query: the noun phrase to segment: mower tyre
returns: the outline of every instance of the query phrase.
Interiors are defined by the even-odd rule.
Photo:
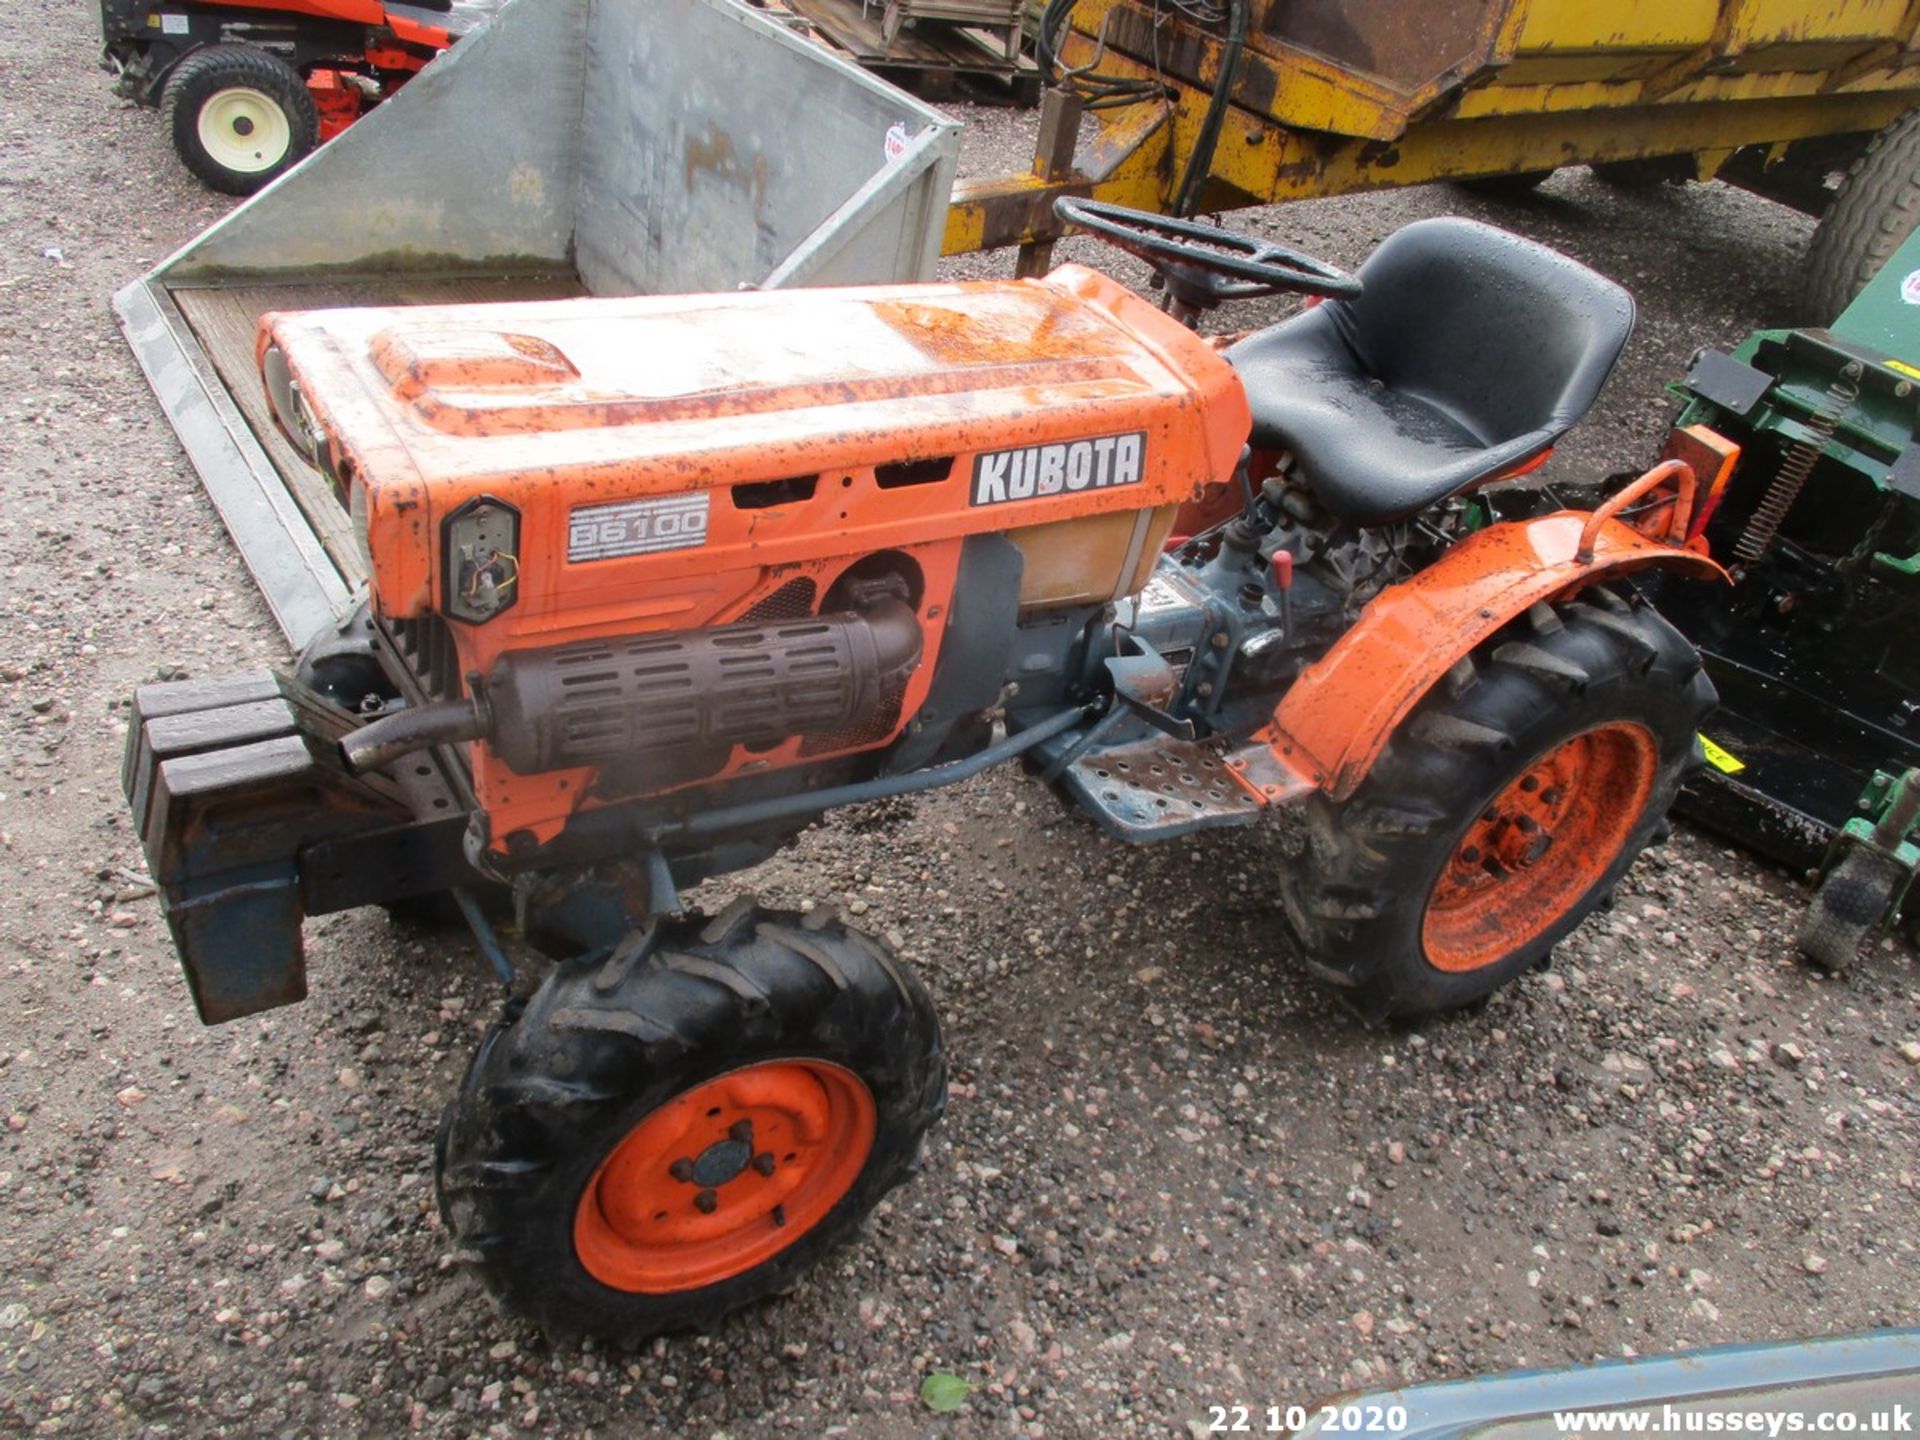
[[[441,1216],[496,1300],[556,1335],[592,1333],[631,1343],[668,1330],[709,1325],[738,1307],[793,1288],[813,1265],[852,1235],[882,1197],[918,1169],[924,1135],[945,1108],[943,1043],[931,999],[913,974],[878,942],[827,917],[767,911],[742,901],[716,917],[652,922],[603,960],[562,963],[525,1005],[489,1029],[442,1123],[435,1162]]]
[[[1597,587],[1570,604],[1540,604],[1462,661],[1413,709],[1362,784],[1342,803],[1317,794],[1306,806],[1306,854],[1281,877],[1285,911],[1311,968],[1340,987],[1369,1021],[1414,1017],[1470,1004],[1543,961],[1553,946],[1604,900],[1647,843],[1665,834],[1666,814],[1685,776],[1700,763],[1697,728],[1716,698],[1693,647],[1651,609]]]
[[[163,114],[175,149],[188,169],[211,189],[232,195],[250,195],[306,156],[317,142],[319,120],[315,102],[302,76],[279,57],[247,44],[215,44],[191,52],[174,67],[164,89]]]
[[[1851,847],[1821,883],[1800,922],[1795,945],[1812,962],[1829,973],[1849,969],[1863,944],[1887,917],[1895,897],[1908,879],[1906,869],[1895,858],[1861,846]]]

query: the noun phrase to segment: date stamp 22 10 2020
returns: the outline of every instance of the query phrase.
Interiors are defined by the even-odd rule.
[[[1207,1405],[1207,1434],[1236,1435],[1287,1435],[1313,1428],[1318,1435],[1358,1435],[1389,1436],[1404,1433],[1408,1422],[1406,1407],[1397,1405],[1328,1403],[1312,1405]]]

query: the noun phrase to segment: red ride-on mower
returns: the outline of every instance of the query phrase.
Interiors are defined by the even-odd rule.
[[[235,195],[251,194],[338,133],[427,64],[474,22],[474,8],[446,0],[420,0],[406,4],[358,0],[102,0],[103,66],[116,74],[116,92],[164,112],[173,144],[187,168],[212,189]]]
[[[1633,304],[1620,287],[1544,247],[1463,219],[1421,221],[1386,240],[1355,277],[1282,248],[1181,221],[1062,200],[1062,217],[1150,260],[1166,282],[1174,316],[1083,266],[1028,280],[266,315],[258,344],[265,388],[283,433],[328,479],[371,559],[369,595],[286,676],[260,674],[144,687],[137,696],[124,782],[201,1017],[222,1021],[303,997],[302,916],[450,892],[513,995],[482,1042],[437,1140],[437,1189],[449,1231],[499,1298],[552,1328],[644,1337],[787,1288],[910,1172],[944,1100],[944,1056],[931,996],[886,944],[827,911],[689,910],[683,888],[766,859],[826,810],[946,786],[1012,759],[1117,840],[1147,844],[1294,809],[1306,850],[1272,876],[1273,925],[1368,1018],[1412,1017],[1471,1003],[1534,966],[1605,896],[1663,825],[1714,694],[1693,648],[1619,581],[1650,567],[1724,573],[1682,545],[1694,493],[1687,465],[1668,461],[1594,508],[1499,521],[1481,489],[1532,464],[1590,407],[1629,333]],[[1325,301],[1222,352],[1179,322],[1223,300],[1292,291]]]

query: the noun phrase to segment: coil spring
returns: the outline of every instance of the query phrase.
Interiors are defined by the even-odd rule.
[[[1856,382],[1863,372],[1857,362],[1847,365],[1830,385],[1820,407],[1807,419],[1808,434],[1790,447],[1766,493],[1749,519],[1733,550],[1736,560],[1743,564],[1752,564],[1766,553],[1828,442],[1860,393]]]

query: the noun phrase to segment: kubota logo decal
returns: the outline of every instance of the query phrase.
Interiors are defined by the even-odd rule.
[[[971,504],[979,505],[1004,503],[1139,483],[1144,473],[1145,432],[1132,433],[979,454],[975,461]]]

